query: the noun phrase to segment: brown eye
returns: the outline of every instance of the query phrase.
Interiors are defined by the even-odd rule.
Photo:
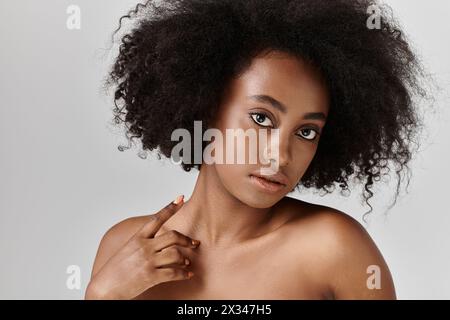
[[[301,133],[300,136],[305,139],[308,140],[315,140],[318,134],[318,133],[315,129],[307,128],[305,129],[301,129],[299,132]]]
[[[252,116],[251,117],[254,122],[259,125],[265,127],[273,126],[272,122],[265,114],[261,113],[254,113],[250,115]]]

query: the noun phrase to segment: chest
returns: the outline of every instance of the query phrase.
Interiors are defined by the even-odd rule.
[[[189,269],[194,273],[194,277],[188,280],[173,281],[161,283],[151,288],[139,296],[138,299],[279,299],[320,299],[322,295],[321,289],[308,272],[309,266],[305,263],[305,270],[301,268],[301,261],[285,252],[281,246],[274,246],[267,243],[263,243],[233,250],[210,249],[202,248],[190,256],[192,262]]]

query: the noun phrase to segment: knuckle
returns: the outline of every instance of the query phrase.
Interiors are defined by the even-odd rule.
[[[152,274],[155,267],[154,263],[152,259],[146,259],[143,264],[144,268],[144,269],[147,273],[148,274]]]
[[[183,269],[173,268],[171,268],[170,274],[169,278],[172,280],[176,280],[186,278],[187,276],[187,271]]]
[[[165,271],[165,275],[170,279],[172,279],[176,278],[177,274],[177,270],[173,268],[167,268]]]
[[[174,230],[170,230],[169,232],[171,239],[175,240],[179,237],[180,233],[178,231]]]
[[[143,252],[145,255],[147,259],[152,258],[154,251],[153,252],[153,247],[151,245],[147,245],[143,247]]]
[[[156,253],[156,249],[153,242],[149,242],[147,245],[147,249],[149,253],[150,254],[152,255]]]
[[[171,248],[167,248],[167,253],[169,257],[173,258],[177,258],[180,254],[177,248],[175,247],[169,247]]]
[[[145,265],[145,269],[150,273],[153,273],[153,269],[155,269],[155,264],[153,260],[154,259],[146,259],[144,265]]]
[[[185,270],[181,269],[175,269],[175,276],[173,276],[177,279],[179,279],[184,278],[187,273]]]
[[[184,262],[184,258],[181,253],[177,250],[172,253],[172,257],[175,262],[180,262],[180,264],[183,260]]]

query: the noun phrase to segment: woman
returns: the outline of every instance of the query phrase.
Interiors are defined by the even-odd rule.
[[[276,129],[278,139],[267,162],[250,163],[248,159],[254,151],[245,145],[245,163],[193,163],[195,148],[183,151],[181,165],[186,172],[195,167],[200,171],[192,195],[187,202],[181,196],[156,214],[129,218],[113,226],[104,236],[99,247],[86,293],[86,299],[395,299],[396,295],[390,271],[381,253],[362,225],[339,210],[286,197],[291,192],[300,187],[323,189],[329,193],[336,183],[347,192],[350,176],[365,182],[363,195],[366,201],[373,195],[371,187],[388,169],[388,163],[398,164],[397,174],[403,171],[412,154],[411,146],[419,121],[412,99],[414,93],[421,93],[418,78],[420,67],[406,40],[384,7],[371,6],[372,1],[262,0],[245,1],[227,0],[170,0],[158,5],[151,2],[138,6],[124,17],[139,19],[134,28],[123,36],[119,54],[110,73],[108,85],[115,84],[115,122],[125,124],[132,139],[140,138],[144,147],[170,158],[177,143],[171,138],[175,130],[182,128],[193,134],[194,121],[202,121],[204,129],[216,129],[225,136],[225,130],[251,130]],[[261,170],[276,161],[276,170],[268,174]],[[215,140],[217,152],[224,145]],[[242,151],[243,147],[235,144],[233,151]],[[200,152],[208,146],[203,143]]]

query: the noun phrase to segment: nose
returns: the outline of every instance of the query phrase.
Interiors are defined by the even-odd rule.
[[[287,166],[290,162],[291,158],[290,146],[289,141],[289,136],[284,137],[280,136],[279,151],[279,167],[283,167]]]
[[[266,152],[264,152],[265,160],[270,162],[271,166],[275,165],[278,167],[285,167],[290,163],[291,159],[291,154],[290,145],[289,141],[290,137],[279,129],[273,129],[269,135],[266,147]]]

